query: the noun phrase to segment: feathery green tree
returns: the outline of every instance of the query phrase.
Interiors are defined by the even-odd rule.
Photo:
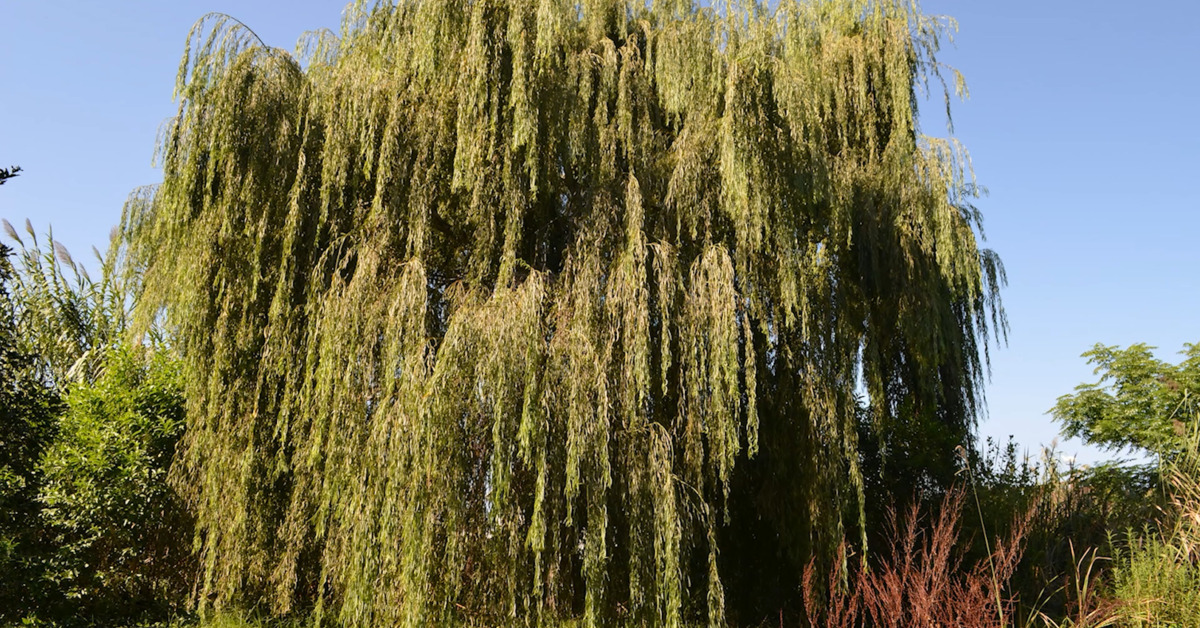
[[[1151,454],[1173,458],[1186,451],[1197,420],[1197,398],[1200,394],[1200,345],[1186,343],[1181,353],[1186,357],[1175,365],[1156,358],[1151,351],[1155,348],[1142,343],[1137,343],[1125,348],[1097,344],[1083,355],[1095,369],[1100,381],[1078,385],[1075,393],[1059,397],[1050,412],[1065,434],[1111,450],[1143,451]]]
[[[935,432],[952,444],[969,443],[980,396],[989,333],[1004,330],[997,291],[1004,272],[982,238],[969,160],[957,143],[920,134],[916,105],[931,83],[945,87],[935,54],[949,27],[902,0],[827,0],[700,7],[685,1],[410,0],[350,5],[339,37],[323,31],[303,37],[294,56],[263,45],[249,29],[227,16],[207,16],[192,31],[176,85],[180,107],[159,148],[165,178],[152,199],[125,214],[134,265],[144,272],[138,319],[165,323],[185,361],[189,423],[173,476],[196,511],[204,605],[269,605],[278,613],[306,607],[351,626],[584,618],[587,625],[618,620],[670,625],[700,618],[714,624],[782,602],[756,593],[766,572],[794,573],[812,557],[828,562],[841,538],[860,535],[864,490],[857,439],[863,416],[886,456],[888,434]],[[928,455],[952,461],[951,448]]]

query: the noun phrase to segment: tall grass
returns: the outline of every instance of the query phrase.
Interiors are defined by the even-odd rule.
[[[1148,563],[1145,552],[1133,556],[1144,573],[1120,572],[1126,577],[1114,591],[1114,570],[1129,560],[1111,561],[1108,553],[1125,545],[1111,542],[1112,531],[1138,519],[1137,498],[1145,493],[1144,470],[1114,467],[1097,471],[1060,466],[1050,451],[1037,464],[1016,460],[1010,447],[1005,465],[974,469],[979,460],[964,460],[969,489],[952,491],[928,518],[915,506],[889,518],[888,544],[865,559],[840,561],[842,565],[861,564],[861,568],[838,567],[830,574],[818,574],[810,567],[802,579],[805,609],[812,626],[823,628],[937,626],[972,628],[1100,628],[1129,625],[1167,625],[1160,623],[1131,623],[1129,599],[1152,599],[1145,589],[1155,582],[1148,574],[1173,578],[1171,586],[1179,593],[1189,586],[1188,595],[1170,594],[1177,606],[1199,614],[1198,582]],[[1185,514],[1178,517],[1179,529],[1200,530],[1200,518]],[[1176,612],[1173,626],[1200,626],[1185,615]],[[1171,547],[1199,549],[1195,535]],[[1177,550],[1171,560],[1196,567],[1195,554],[1185,561]],[[1176,483],[1195,477],[1184,473]],[[1200,490],[1185,494],[1200,498]]]
[[[1174,540],[1149,534],[1131,543],[1114,575],[1114,596],[1121,602],[1122,618],[1125,625],[1138,627],[1149,626],[1200,626],[1200,572],[1195,563],[1181,558]]]
[[[1114,597],[1121,602],[1124,624],[1137,627],[1156,626],[1200,627],[1200,422],[1194,424],[1181,455],[1163,462],[1164,474],[1168,479],[1172,506],[1165,511],[1157,529],[1146,527],[1138,537],[1131,536],[1131,541],[1114,574]]]
[[[1058,619],[1045,612],[1039,610],[1036,615],[1041,624],[1050,628],[1105,628],[1118,625],[1120,618],[1120,603],[1097,594],[1103,586],[1101,565],[1109,560],[1100,556],[1094,547],[1084,550],[1081,555],[1077,554],[1073,544],[1071,544],[1072,570],[1069,584],[1059,588],[1071,602],[1069,614]],[[1035,616],[1030,616],[1026,624],[1027,628],[1035,625]]]

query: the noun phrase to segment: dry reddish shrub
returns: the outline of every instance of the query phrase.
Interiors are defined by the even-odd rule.
[[[819,590],[812,563],[806,570],[802,581],[805,609],[812,625],[824,628],[849,628],[863,626],[886,628],[905,628],[933,626],[954,626],[966,628],[1001,628],[1011,621],[1015,603],[1006,593],[1008,581],[1020,560],[1030,515],[1020,516],[1008,538],[996,541],[987,559],[964,569],[959,541],[959,519],[964,501],[964,492],[956,488],[945,497],[931,525],[926,525],[917,506],[910,507],[901,518],[893,509],[889,517],[889,537],[891,541],[888,553],[878,562],[868,560],[850,573],[842,566],[849,562],[844,547],[823,591]]]

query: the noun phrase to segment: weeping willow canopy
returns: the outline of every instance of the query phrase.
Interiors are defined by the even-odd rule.
[[[934,55],[950,23],[924,16],[911,0],[803,0],[704,8],[679,0],[406,0],[348,6],[340,35],[310,33],[292,55],[263,45],[248,28],[223,15],[206,17],[193,29],[178,78],[179,111],[161,139],[164,180],[151,201],[131,205],[126,218],[134,259],[144,271],[140,319],[166,321],[188,366],[188,432],[173,474],[198,515],[202,606],[267,605],[279,614],[305,608],[347,626],[413,625],[447,621],[535,622],[582,616],[586,623],[721,624],[759,570],[795,569],[861,531],[864,491],[858,437],[918,424],[968,443],[980,400],[989,330],[1004,329],[996,294],[1003,272],[982,240],[969,161],[956,143],[920,134],[916,105],[931,83],[951,99]],[[753,546],[775,563],[745,566],[737,552]]]

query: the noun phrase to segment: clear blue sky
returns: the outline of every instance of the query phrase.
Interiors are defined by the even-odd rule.
[[[955,109],[956,134],[971,152],[979,179],[992,193],[981,202],[990,245],[1002,255],[1011,281],[1004,297],[1011,324],[1010,344],[992,353],[993,376],[988,389],[990,415],[981,426],[981,435],[1005,438],[1011,434],[1030,449],[1052,440],[1058,432],[1045,413],[1057,397],[1093,375],[1078,355],[1096,342],[1125,345],[1141,341],[1159,346],[1159,356],[1173,359],[1183,342],[1199,341],[1200,283],[1200,194],[1200,36],[1200,3],[1168,0],[1138,5],[1108,0],[1005,1],[925,0],[926,13],[954,15],[961,23],[956,45],[945,50],[942,59],[965,72],[972,98]],[[122,0],[118,2],[7,0],[0,21],[0,165],[20,164],[26,172],[0,189],[0,215],[17,224],[28,216],[40,231],[53,224],[56,236],[80,257],[94,244],[102,248],[130,190],[160,180],[150,161],[159,124],[173,113],[172,88],[186,33],[195,20],[209,11],[227,12],[248,24],[269,44],[289,49],[304,30],[338,26],[342,1]],[[1060,448],[1090,462],[1102,455],[1072,442]],[[945,135],[945,127],[931,117],[925,132]]]

